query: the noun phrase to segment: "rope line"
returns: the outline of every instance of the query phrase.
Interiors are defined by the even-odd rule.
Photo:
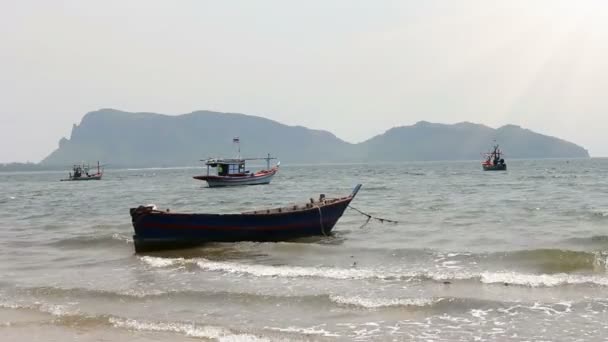
[[[316,206],[319,212],[320,225],[322,234],[325,236],[327,236],[326,232],[325,231],[323,223],[321,207],[320,206]]]
[[[394,223],[394,224],[398,223],[398,221],[384,218],[376,217],[367,213],[364,212],[350,205],[348,207],[353,210],[354,210],[362,215],[367,217],[367,219],[365,223],[359,228],[361,228],[368,224],[372,219],[376,220],[382,223],[386,222],[389,223]]]

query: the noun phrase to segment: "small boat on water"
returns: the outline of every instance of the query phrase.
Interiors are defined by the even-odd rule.
[[[80,181],[97,180],[101,180],[103,175],[103,170],[97,161],[97,169],[95,173],[90,172],[90,165],[80,164],[81,165],[75,164],[72,168],[72,172],[69,172],[69,176],[65,179],[61,179],[61,181]]]
[[[270,168],[270,160],[277,159],[270,156],[270,154],[265,158],[240,158],[240,146],[239,144],[238,157],[234,159],[212,159],[203,160],[207,167],[207,171],[206,175],[194,176],[194,179],[206,181],[210,187],[238,186],[241,185],[252,185],[269,184],[279,169],[280,163],[279,161],[275,167]],[[246,162],[254,160],[266,160],[266,169],[255,172],[251,172],[246,169]],[[234,138],[232,143],[240,144],[239,138]],[[216,174],[212,174],[210,168],[216,168]]]
[[[507,167],[506,163],[502,157],[503,153],[499,148],[499,144],[495,144],[491,152],[486,153],[486,159],[482,162],[482,166],[484,171],[506,171]]]
[[[206,181],[210,187],[238,186],[241,185],[254,185],[269,184],[279,169],[280,162],[275,166],[271,168],[269,165],[271,159],[277,159],[269,156],[266,158],[228,159],[209,159],[204,161],[207,168],[207,174],[193,177],[194,179]],[[267,169],[262,170],[255,172],[246,171],[246,160],[267,160]],[[211,174],[210,168],[217,168],[217,174]]]
[[[308,203],[280,208],[250,211],[237,214],[199,214],[179,213],[157,210],[155,206],[141,206],[129,209],[135,233],[133,237],[136,252],[139,252],[195,246],[210,242],[267,241],[281,241],[310,236],[329,235],[335,225],[361,188],[359,183],[349,196],[338,198],[327,198],[322,194],[317,201],[312,199]]]

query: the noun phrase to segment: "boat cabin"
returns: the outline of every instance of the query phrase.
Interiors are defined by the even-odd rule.
[[[486,154],[486,159],[484,163],[482,164],[487,165],[491,165],[495,166],[500,165],[504,165],[505,163],[504,159],[502,158],[503,152],[499,149],[499,145],[495,145],[492,151]]]
[[[212,159],[206,161],[207,169],[207,176],[210,172],[210,168],[217,168],[217,176],[241,176],[250,172],[246,170],[245,160],[241,159]]]
[[[69,177],[78,178],[85,176],[89,177],[89,171],[90,167],[86,165],[82,164],[84,165],[73,165],[72,171],[73,169],[73,175],[71,172]]]

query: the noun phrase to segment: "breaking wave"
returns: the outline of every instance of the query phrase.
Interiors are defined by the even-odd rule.
[[[479,278],[482,283],[491,284],[495,284],[497,283],[511,285],[518,285],[532,287],[553,287],[567,285],[578,285],[591,284],[595,285],[608,286],[608,278],[604,276],[586,275],[578,275],[562,273],[560,274],[525,274],[514,272],[483,272]]]
[[[367,298],[358,296],[346,297],[348,296],[330,295],[329,300],[337,304],[353,306],[371,309],[393,307],[420,307],[431,306],[444,300],[444,298]]]
[[[164,322],[156,322],[110,317],[109,321],[114,327],[140,331],[169,332],[181,334],[190,337],[204,338],[217,340],[221,342],[226,341],[270,341],[269,339],[249,334],[238,334],[233,332],[228,329],[220,327],[200,325],[192,323]]]
[[[608,278],[604,275],[591,275],[562,273],[546,274],[538,274],[514,272],[472,272],[460,270],[454,271],[401,271],[397,269],[367,269],[322,267],[278,266],[211,261],[204,259],[184,259],[180,258],[170,259],[145,256],[140,259],[152,267],[171,267],[182,266],[186,264],[193,264],[203,270],[243,276],[293,278],[304,277],[343,280],[372,279],[413,282],[428,281],[449,282],[454,281],[477,281],[487,284],[498,284],[517,285],[531,287],[551,287],[565,285],[575,285],[592,284],[604,286],[608,286]]]
[[[97,325],[107,325],[116,328],[139,331],[146,331],[175,333],[190,337],[209,339],[216,340],[221,342],[240,341],[246,342],[253,341],[257,342],[266,341],[270,341],[270,339],[264,337],[251,334],[235,332],[226,328],[201,324],[178,322],[161,322],[122,318],[110,315],[90,315],[67,309],[69,307],[62,305],[40,304],[33,304],[29,305],[23,304],[7,303],[0,303],[0,308],[27,310],[34,310],[40,312],[49,314],[58,318],[52,321],[55,324],[74,326]]]
[[[591,252],[554,249],[536,249],[532,250],[525,250],[503,253],[494,253],[489,256],[495,260],[504,260],[513,265],[520,267],[531,267],[544,273],[560,273],[587,270],[591,271],[594,270],[604,271],[606,267],[607,254],[603,252],[597,251]]]

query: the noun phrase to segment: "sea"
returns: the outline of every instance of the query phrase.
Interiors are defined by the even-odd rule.
[[[608,159],[557,159],[553,160],[509,160],[507,172],[482,172],[479,161],[319,165],[284,165],[270,185],[230,188],[209,188],[191,177],[203,173],[202,168],[106,170],[102,181],[60,182],[67,172],[0,173],[0,341],[591,341],[608,340]],[[146,203],[175,212],[235,213],[304,202],[323,194],[329,197],[346,196],[358,182],[364,185],[351,206],[372,216],[398,222],[372,220],[349,208],[335,227],[332,235],[274,243],[215,243],[195,248],[135,255],[129,209]]]

